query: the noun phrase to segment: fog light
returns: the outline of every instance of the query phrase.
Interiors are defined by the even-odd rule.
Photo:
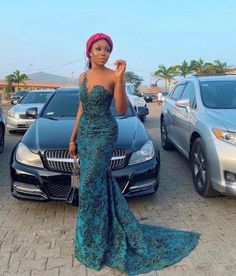
[[[236,181],[236,175],[232,173],[228,172],[225,172],[225,177],[227,181],[232,182]]]

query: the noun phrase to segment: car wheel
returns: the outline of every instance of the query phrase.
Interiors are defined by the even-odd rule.
[[[0,126],[0,153],[3,151],[4,147],[4,130],[3,126]]]
[[[161,142],[162,146],[165,150],[169,150],[173,149],[173,146],[171,142],[169,141],[168,136],[168,135],[165,123],[163,117],[161,120]]]
[[[190,153],[190,163],[192,174],[194,185],[196,190],[201,196],[208,197],[215,197],[220,195],[219,191],[214,190],[211,184],[211,175],[210,170],[206,156],[204,144],[201,138],[197,138],[194,142]]]

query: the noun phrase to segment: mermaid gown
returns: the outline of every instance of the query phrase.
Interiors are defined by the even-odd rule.
[[[77,142],[80,159],[80,174],[79,205],[75,236],[75,258],[90,268],[98,270],[104,265],[119,269],[129,275],[135,275],[161,269],[166,266],[174,263],[178,261],[188,254],[197,244],[200,234],[193,232],[181,231],[164,227],[144,224],[139,223],[129,208],[127,202],[122,193],[115,179],[113,178],[109,169],[109,164],[117,137],[118,131],[117,123],[115,119],[111,114],[110,107],[112,100],[112,93],[106,90],[103,86],[97,85],[93,87],[91,91],[87,91],[86,84],[87,81],[86,76],[80,89],[80,97],[83,107],[83,113],[81,117],[78,129]]]

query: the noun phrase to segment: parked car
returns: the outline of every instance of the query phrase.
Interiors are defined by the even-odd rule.
[[[70,181],[73,159],[69,157],[68,146],[75,118],[79,103],[78,90],[73,88],[61,88],[55,92],[47,102],[34,122],[14,149],[10,161],[11,183],[11,192],[14,197],[24,199],[39,200],[43,201],[48,200],[65,200],[70,188]],[[111,107],[111,111],[116,118],[118,124],[119,132],[117,142],[111,159],[110,166],[113,175],[117,181],[122,192],[127,197],[139,196],[157,192],[159,181],[160,158],[158,149],[154,147],[153,143],[130,103],[127,111],[125,115],[121,116],[117,113],[113,102]],[[37,110],[31,110],[31,116],[37,117]]]
[[[11,93],[10,98],[12,100],[19,100],[23,97],[29,92],[25,90],[21,90],[23,91],[18,91],[14,93]]]
[[[0,103],[0,153],[2,152],[4,148],[5,134],[5,119],[2,106]]]
[[[7,128],[10,133],[17,131],[25,131],[30,127],[33,122],[35,118],[33,118],[25,111],[31,107],[33,107],[37,108],[38,112],[42,109],[43,106],[46,101],[54,91],[54,89],[50,89],[46,90],[47,89],[41,90],[33,90],[28,93],[20,100],[19,101],[15,100],[11,103],[16,104],[8,111],[7,120]]]
[[[203,196],[218,196],[220,193],[225,194],[236,195],[236,94],[236,76],[201,76],[190,77],[178,83],[164,102],[161,115],[161,140],[163,148],[167,150],[171,149],[173,145],[189,160],[194,184],[197,192]]]
[[[134,85],[130,83],[126,83],[126,92],[129,100],[133,106],[138,116],[143,123],[146,119],[146,117],[149,113],[149,109],[147,107],[145,100],[141,97],[137,96],[135,93],[135,89]]]
[[[144,93],[144,100],[147,102],[153,102],[153,97],[151,93]]]

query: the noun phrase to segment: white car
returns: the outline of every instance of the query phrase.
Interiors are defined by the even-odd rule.
[[[126,83],[126,92],[129,100],[133,106],[138,116],[142,122],[144,122],[146,118],[146,117],[149,113],[149,111],[146,105],[146,101],[142,98],[144,97],[140,97],[136,95],[135,94],[135,89],[134,85],[130,83]]]
[[[28,93],[23,98],[18,101],[19,100],[13,100],[11,103],[15,105],[8,111],[7,118],[7,124],[6,126],[10,134],[11,133],[17,131],[26,131],[31,125],[35,119],[27,115],[27,109],[32,108],[37,108],[37,112],[39,113],[43,106],[46,101],[54,91],[54,89],[43,89],[41,90],[33,90]]]

